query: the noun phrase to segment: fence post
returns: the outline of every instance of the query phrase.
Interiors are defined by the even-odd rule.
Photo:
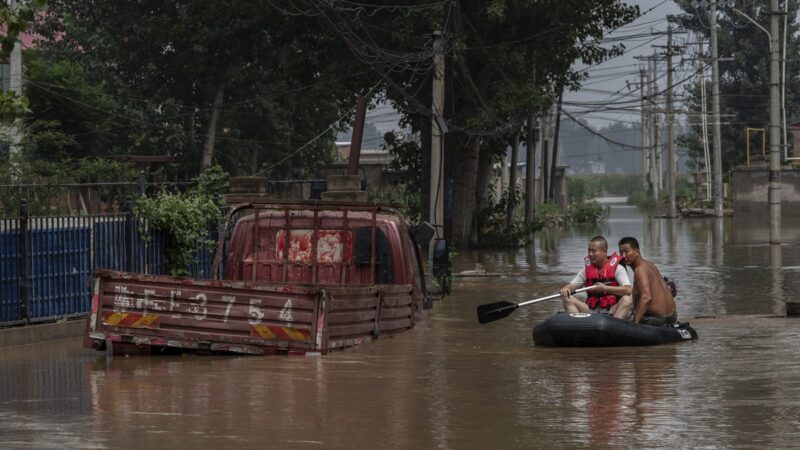
[[[134,221],[134,217],[131,204],[131,206],[125,214],[125,249],[126,253],[125,266],[124,270],[128,272],[137,272],[134,268],[134,250],[133,245]]]
[[[30,266],[30,256],[31,250],[29,216],[29,206],[26,198],[20,199],[20,208],[19,213],[20,217],[19,230],[19,264],[20,286],[20,317],[30,324],[31,281],[29,270]]]

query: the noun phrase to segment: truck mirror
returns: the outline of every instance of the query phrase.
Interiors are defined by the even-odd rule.
[[[434,276],[439,278],[447,275],[450,267],[449,254],[449,248],[446,239],[437,239],[434,245],[432,263],[433,263],[432,270]]]
[[[427,245],[435,234],[435,230],[433,226],[427,221],[423,221],[413,229],[412,233],[412,238],[414,242],[423,247],[427,246]]]

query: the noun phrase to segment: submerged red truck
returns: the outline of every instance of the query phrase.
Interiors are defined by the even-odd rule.
[[[301,202],[244,203],[233,207],[227,216],[216,254],[212,272],[216,279],[204,280],[101,270],[95,271],[91,312],[87,328],[86,345],[103,351],[110,341],[117,353],[178,349],[255,354],[325,354],[333,349],[344,348],[413,328],[425,316],[426,292],[418,245],[426,245],[432,234],[430,225],[411,231],[403,216],[393,208],[377,204],[305,201]]]

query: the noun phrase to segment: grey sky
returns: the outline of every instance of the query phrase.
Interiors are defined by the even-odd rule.
[[[635,57],[652,55],[655,45],[666,45],[667,36],[650,35],[651,32],[667,32],[667,15],[681,13],[680,8],[671,0],[630,0],[625,3],[639,6],[644,15],[633,22],[607,35],[606,39],[622,39],[626,47],[624,54],[601,64],[587,69],[589,77],[580,91],[564,93],[565,110],[587,120],[595,127],[602,127],[614,121],[631,122],[638,122],[640,113],[628,111],[600,111],[587,113],[588,110],[599,109],[595,104],[611,102],[631,103],[639,97],[638,93],[629,94],[626,82],[637,83],[640,63]],[[388,105],[382,105],[375,109],[367,112],[366,120],[373,123],[382,133],[400,128],[397,122],[400,116]],[[686,36],[676,35],[675,40],[685,40]],[[675,57],[676,70],[681,57]],[[662,88],[666,86],[665,78],[660,80]],[[582,65],[576,65],[577,69],[583,69]],[[636,84],[631,84],[631,88],[635,88]],[[689,67],[688,62],[683,68]]]
[[[667,32],[667,16],[681,13],[680,8],[671,0],[646,1],[642,0],[632,0],[625,3],[639,6],[643,15],[634,21],[606,35],[606,40],[621,39],[626,48],[625,53],[596,66],[585,69],[589,75],[579,91],[564,93],[564,109],[574,115],[587,120],[595,127],[601,127],[615,121],[629,122],[639,122],[640,115],[638,111],[626,111],[610,110],[602,104],[610,104],[612,108],[632,106],[638,108],[639,91],[630,92],[638,87],[640,66],[645,62],[638,61],[636,57],[652,56],[654,49],[663,52],[664,48],[656,48],[652,46],[665,46],[668,38],[664,35],[651,35],[650,33]],[[674,41],[686,41],[686,35],[675,35]],[[681,56],[676,56],[673,60],[676,70],[676,75]],[[666,86],[666,81],[664,77],[659,82],[662,89]],[[659,71],[665,72],[665,62],[661,62]],[[577,64],[575,69],[582,69],[586,66]],[[690,68],[690,64],[687,60],[684,69]],[[678,88],[675,93],[679,94],[682,89]]]

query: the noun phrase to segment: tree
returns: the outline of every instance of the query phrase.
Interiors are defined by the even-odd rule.
[[[104,156],[120,153],[120,149],[109,134],[100,131],[120,126],[120,115],[125,113],[114,98],[107,95],[102,85],[87,83],[85,69],[69,61],[51,59],[34,49],[24,52],[26,81],[24,87],[31,111],[25,119],[25,154],[27,158],[55,161],[71,158]]]
[[[52,0],[37,30],[48,39],[41,45],[50,57],[70,59],[83,67],[92,82],[102,83],[124,108],[123,125],[106,131],[113,140],[128,146],[127,152],[172,154],[178,158],[187,173],[195,173],[216,159],[231,171],[253,173],[268,167],[280,169],[291,163],[289,155],[338,120],[341,108],[352,97],[351,90],[364,82],[343,63],[341,45],[331,46],[331,38],[316,33],[308,18],[278,14],[271,6],[241,0],[206,2],[198,0],[141,0],[122,2]],[[334,129],[328,129],[320,138],[292,156],[302,158],[330,151]]]
[[[562,90],[579,86],[584,76],[571,67],[575,61],[594,64],[621,52],[622,46],[603,47],[600,42],[604,30],[621,26],[637,17],[638,9],[613,0],[591,1],[580,0],[552,1],[517,0],[454,0],[440,4],[398,1],[389,6],[316,2],[295,0],[293,12],[314,14],[320,23],[339,37],[362,64],[366,64],[386,82],[386,94],[416,130],[429,134],[430,112],[431,33],[436,30],[444,31],[447,40],[448,70],[452,84],[448,87],[446,105],[449,132],[445,163],[448,179],[452,181],[450,236],[456,245],[463,246],[471,239],[475,243],[475,213],[485,190],[486,173],[494,156],[505,150],[513,135],[519,132],[529,111],[544,111]],[[442,16],[448,18],[443,27]]]

